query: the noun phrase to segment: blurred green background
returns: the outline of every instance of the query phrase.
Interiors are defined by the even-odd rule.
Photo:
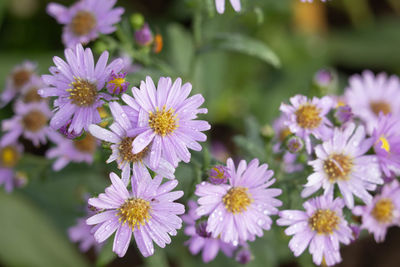
[[[344,88],[349,75],[368,69],[378,72],[384,71],[400,75],[400,0],[333,0],[328,3],[303,4],[298,0],[242,0],[243,12],[238,14],[229,7],[225,15],[217,15],[213,8],[213,0],[119,0],[118,5],[126,8],[126,19],[134,12],[142,13],[154,31],[161,33],[164,39],[164,49],[157,57],[168,66],[161,71],[153,67],[145,68],[130,77],[132,85],[138,84],[145,74],[151,73],[154,78],[161,75],[179,76],[193,84],[194,91],[204,95],[209,112],[206,117],[214,127],[209,134],[212,141],[220,141],[230,149],[235,150],[232,140],[233,135],[245,134],[245,121],[252,116],[260,126],[270,122],[277,116],[280,103],[296,93],[309,93],[314,73],[321,68],[332,68],[338,71],[340,88]],[[106,266],[201,266],[201,258],[191,256],[183,243],[187,238],[181,233],[166,250],[158,249],[153,257],[143,260],[132,245],[124,259],[114,259],[109,244],[97,259],[93,251],[83,255],[67,240],[66,229],[74,224],[76,218],[83,215],[80,197],[86,191],[97,193],[102,192],[107,184],[107,172],[115,170],[115,166],[105,166],[104,161],[107,155],[99,153],[95,165],[90,168],[83,164],[71,165],[59,173],[51,172],[51,163],[40,157],[44,149],[25,155],[19,167],[29,175],[29,185],[9,196],[0,189],[0,266],[85,266],[89,265]],[[0,85],[4,85],[7,75],[15,65],[26,59],[38,62],[40,74],[46,73],[54,55],[62,56],[61,26],[44,11],[48,0],[0,0]],[[281,230],[267,232],[264,238],[251,245],[255,258],[248,266],[310,266],[309,256],[301,257],[296,264]],[[190,192],[196,171],[183,163],[176,172],[185,192]],[[347,260],[359,252],[344,254],[346,266],[376,266],[364,265],[365,261]],[[211,266],[225,264],[236,265],[234,261],[219,255]],[[0,110],[0,120],[11,116],[11,106]],[[58,3],[69,5],[75,1],[59,0]],[[202,153],[194,155],[200,162]]]

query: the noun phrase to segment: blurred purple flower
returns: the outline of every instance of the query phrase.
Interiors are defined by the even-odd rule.
[[[134,37],[135,35],[135,40],[138,44],[142,46],[146,46],[150,45],[153,41],[153,34],[150,28],[148,23],[145,23],[141,29],[135,31]]]
[[[0,185],[3,185],[7,193],[13,192],[14,187],[19,187],[17,174],[13,168],[17,165],[22,153],[23,149],[22,145],[16,143],[5,146],[0,146]]]
[[[215,0],[216,8],[218,13],[221,14],[225,12],[225,0]],[[240,0],[230,0],[230,2],[233,8],[236,12],[239,12],[241,9],[241,5]]]

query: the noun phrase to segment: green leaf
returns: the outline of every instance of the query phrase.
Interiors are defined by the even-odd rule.
[[[101,267],[106,266],[114,260],[117,256],[112,250],[113,246],[113,239],[111,238],[109,238],[106,242],[104,246],[102,247],[100,252],[96,261],[96,266]]]
[[[8,195],[0,191],[0,212],[1,216],[0,225],[0,260],[7,266],[38,266],[42,267],[63,266],[72,266],[77,267],[84,266],[88,266],[84,259],[73,247],[66,237],[58,232],[54,226],[46,217],[40,209],[33,205],[25,198],[17,194]]]
[[[230,51],[234,51],[256,57],[268,63],[277,68],[281,66],[280,60],[276,54],[264,43],[258,40],[239,34],[231,34],[221,33],[215,39],[214,45],[216,48]]]

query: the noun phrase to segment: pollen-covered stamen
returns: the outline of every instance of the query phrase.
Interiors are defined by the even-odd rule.
[[[150,148],[146,147],[142,150],[142,151],[136,154],[132,153],[132,142],[133,142],[135,138],[133,137],[125,137],[121,142],[119,146],[119,152],[121,157],[123,161],[133,162],[133,163],[141,161],[147,154]]]
[[[29,81],[31,77],[32,73],[31,71],[25,69],[21,69],[21,70],[14,72],[12,76],[13,82],[16,89],[19,89]]]
[[[168,135],[174,132],[178,127],[178,122],[177,115],[173,113],[175,113],[174,109],[171,108],[167,110],[165,106],[164,105],[161,111],[157,106],[156,111],[157,112],[150,112],[149,117],[149,126],[153,129],[155,133],[159,135],[164,136]]]
[[[385,150],[389,153],[390,153],[390,145],[388,141],[384,135],[383,135],[378,139],[378,143],[380,140],[381,144],[381,148]]]
[[[236,213],[240,213],[246,211],[249,206],[253,201],[250,194],[248,192],[248,188],[242,187],[232,187],[225,195],[222,200],[225,205],[225,208],[230,212],[236,214]]]
[[[90,33],[95,27],[97,23],[95,16],[90,12],[86,11],[79,11],[74,17],[71,22],[71,31],[77,35],[85,35]]]
[[[74,145],[76,149],[84,153],[87,153],[92,154],[96,149],[97,145],[96,140],[92,135],[88,134],[85,134],[87,135],[83,138],[78,140],[74,140]]]
[[[389,114],[391,111],[392,110],[391,107],[389,103],[385,101],[374,101],[370,102],[370,107],[374,114],[378,116],[380,113],[381,112],[385,115]]]
[[[11,146],[7,146],[0,149],[0,166],[3,167],[8,168],[12,168],[16,166],[20,158],[20,154],[15,147]]]
[[[40,102],[40,101],[44,99],[38,94],[38,88],[34,87],[33,87],[27,92],[26,93],[23,98],[23,102],[26,103]]]
[[[325,160],[323,166],[324,170],[328,177],[330,182],[334,182],[338,180],[345,180],[349,179],[349,175],[352,169],[353,165],[353,160],[348,156],[341,154],[333,154],[329,156],[329,158]]]
[[[393,213],[394,207],[393,203],[390,199],[386,198],[381,198],[383,199],[378,200],[375,205],[371,213],[374,218],[379,222],[382,223],[390,223],[393,219]]]
[[[312,230],[316,231],[319,234],[332,234],[334,230],[338,229],[338,226],[340,222],[340,218],[341,217],[337,216],[336,212],[328,209],[318,209],[309,219],[309,224]]]
[[[40,111],[36,110],[34,110],[26,114],[22,119],[22,124],[25,129],[32,132],[36,132],[40,130],[45,126],[46,126],[48,120],[47,116]]]
[[[139,198],[130,198],[125,201],[118,210],[117,216],[119,217],[119,221],[123,224],[127,223],[133,231],[137,226],[138,230],[142,224],[143,225],[151,218],[150,211],[151,209],[150,202]]]
[[[310,104],[307,104],[300,106],[295,113],[296,117],[296,120],[299,126],[305,129],[313,129],[319,127],[322,121],[322,119],[320,116],[320,109],[315,106],[315,105]]]
[[[97,86],[94,84],[86,80],[79,78],[74,78],[75,81],[70,84],[71,88],[66,90],[70,93],[69,99],[70,98],[72,103],[78,106],[89,106],[93,105],[97,98],[98,91],[97,90]]]

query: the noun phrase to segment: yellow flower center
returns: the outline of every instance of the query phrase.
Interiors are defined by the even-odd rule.
[[[119,221],[123,224],[127,223],[131,227],[132,231],[137,227],[140,228],[140,225],[144,225],[151,217],[150,212],[151,209],[150,202],[139,198],[133,198],[131,199],[127,199],[118,210],[117,216],[119,216]]]
[[[2,167],[11,168],[12,168],[17,165],[18,162],[20,158],[20,155],[16,148],[12,146],[7,146],[1,149],[0,150],[0,164]]]
[[[334,211],[327,209],[318,209],[309,219],[309,224],[312,230],[316,231],[319,234],[332,234],[333,230],[337,229],[340,221],[340,219]]]
[[[90,12],[86,11],[79,11],[74,17],[72,20],[71,24],[71,28],[72,32],[79,36],[88,34],[89,33],[94,29],[97,23],[95,16]]]
[[[24,128],[29,131],[34,132],[36,132],[40,130],[47,124],[48,118],[41,112],[37,110],[34,110],[29,113],[25,115],[22,119],[22,123]]]
[[[393,218],[393,214],[394,206],[391,200],[387,198],[382,198],[376,203],[371,213],[372,215],[378,222],[383,223],[389,223],[391,222]]]
[[[391,112],[391,108],[390,104],[385,101],[374,101],[370,103],[370,107],[374,114],[378,116],[381,111],[384,115],[386,115]]]
[[[92,154],[96,149],[97,143],[96,145],[96,140],[92,135],[88,134],[86,134],[86,135],[84,138],[76,140],[73,141],[75,148],[80,151],[84,153],[87,153]]]
[[[133,137],[125,137],[121,142],[119,147],[119,151],[123,161],[133,162],[134,163],[140,161],[147,155],[149,148],[145,147],[142,151],[136,154],[132,153],[132,142],[133,142],[135,138]]]
[[[113,84],[114,86],[113,94],[114,93],[117,91],[122,91],[123,87],[122,84],[123,84],[127,81],[123,78],[116,78],[108,82],[108,84]]]
[[[71,88],[66,90],[71,93],[70,94],[69,99],[70,97],[72,103],[78,106],[89,106],[93,105],[96,99],[98,94],[96,85],[80,78],[74,78],[75,81],[70,84]]]
[[[351,171],[353,166],[353,162],[351,158],[348,156],[341,154],[332,154],[326,161],[325,159],[323,166],[324,170],[328,177],[330,182],[334,182],[338,180],[345,180],[349,179],[349,175]]]
[[[314,129],[318,127],[321,123],[322,119],[319,114],[320,114],[320,109],[315,106],[316,105],[309,104],[305,104],[298,108],[299,109],[295,112],[296,118],[296,120],[299,126],[305,129]]]
[[[292,134],[289,128],[287,127],[283,128],[279,133],[279,141],[283,142],[288,136]]]
[[[24,95],[23,100],[24,104],[25,103],[39,102],[44,99],[37,93],[38,89],[39,88],[33,87]]]
[[[150,112],[149,117],[149,126],[154,130],[156,134],[163,136],[169,135],[170,134],[174,132],[174,130],[178,128],[178,121],[176,113],[174,116],[174,109],[171,108],[167,110],[165,106],[164,105],[161,111],[157,106],[155,114],[154,112]]]
[[[31,71],[24,69],[14,72],[12,77],[14,85],[17,88],[15,89],[19,89],[29,81],[31,77],[32,73]]]
[[[106,109],[104,107],[100,107],[96,109],[98,110],[101,120],[103,120],[98,124],[102,127],[106,127],[107,126],[109,122],[108,120],[104,120],[105,119],[109,117],[110,116]]]
[[[382,142],[381,143],[381,148],[385,150],[389,153],[390,153],[390,145],[388,141],[383,134],[379,139],[378,141]]]
[[[240,187],[232,187],[226,194],[222,199],[226,209],[230,212],[236,214],[236,213],[240,213],[247,210],[248,206],[253,202],[253,200],[249,194],[248,192],[248,188]]]
[[[217,173],[215,176],[213,174],[212,178],[215,179],[221,179],[219,180],[225,179],[225,172],[216,167],[211,168]]]

